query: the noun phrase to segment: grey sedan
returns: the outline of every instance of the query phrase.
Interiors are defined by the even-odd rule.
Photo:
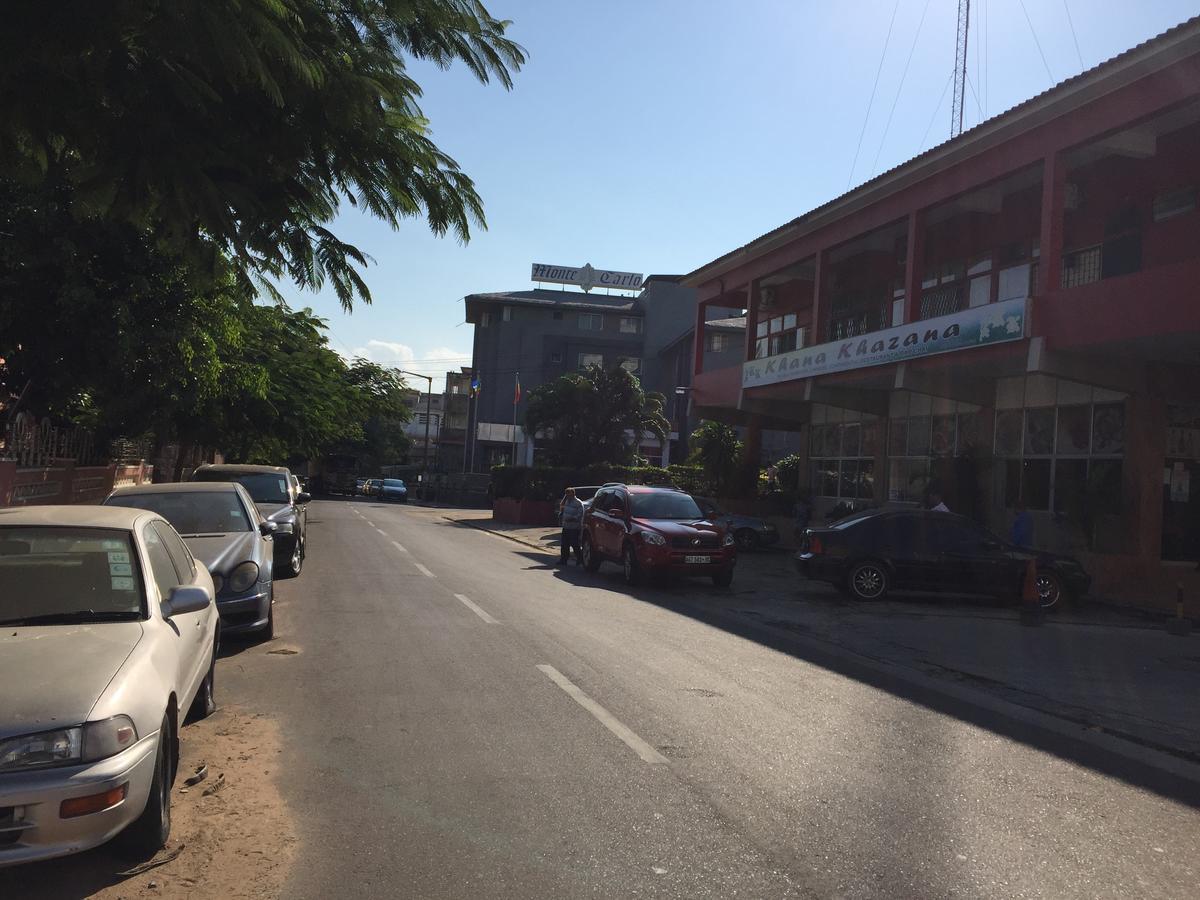
[[[237,482],[187,483],[144,485],[119,488],[104,501],[104,505],[140,508],[155,512],[167,519],[185,541],[189,549],[211,572],[224,635],[253,632],[263,640],[271,640],[274,631],[273,594],[274,535],[279,525],[263,518],[245,488]]]
[[[706,516],[724,523],[733,533],[736,542],[740,550],[750,550],[773,545],[779,542],[781,536],[776,526],[764,518],[747,515],[726,513],[719,508],[715,501],[709,498],[696,496],[694,498]]]

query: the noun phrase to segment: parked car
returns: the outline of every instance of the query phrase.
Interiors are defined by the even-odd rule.
[[[373,479],[375,478],[365,480],[363,487],[363,496],[374,496],[378,495],[382,479]]]
[[[306,505],[312,500],[309,494],[297,491],[287,468],[261,465],[221,465],[200,465],[193,474],[193,480],[204,482],[237,482],[247,490],[262,515],[277,526],[274,535],[274,572],[284,577],[295,577],[300,574],[306,552]]]
[[[626,583],[637,583],[643,574],[666,573],[690,576],[707,575],[719,586],[731,585],[736,561],[736,548],[733,535],[721,524],[708,521],[692,497],[675,489],[640,486],[606,485],[595,494],[584,516],[581,540],[584,565],[588,571],[597,571],[604,560],[622,563]]]
[[[355,493],[360,495],[365,493],[364,488],[368,480],[368,478],[360,477],[355,479]]]
[[[275,523],[263,518],[245,488],[236,482],[216,483],[150,484],[118,488],[104,501],[104,505],[146,509],[163,516],[180,534],[195,557],[205,564],[213,579],[224,635],[253,632],[264,640],[271,640],[274,632],[273,601],[273,568]]]
[[[397,479],[385,478],[380,481],[378,489],[378,496],[384,500],[393,500],[399,502],[407,502],[408,496],[408,490],[403,480]]]
[[[203,718],[214,710],[214,671],[220,628],[212,580],[165,519],[145,510],[101,506],[35,506],[0,510],[0,815],[0,867],[88,850],[117,836],[126,851],[145,859],[164,846],[170,831],[172,786],[178,765],[178,734],[186,713]]]
[[[1042,608],[1054,607],[1066,595],[1085,595],[1092,581],[1080,563],[1071,557],[1014,547],[962,515],[921,510],[871,510],[850,516],[828,527],[807,529],[795,561],[800,574],[811,579],[829,582],[861,600],[880,600],[892,590],[988,594],[1007,600],[1019,597],[1030,559],[1035,562],[1037,593]]]
[[[779,531],[774,524],[760,517],[727,513],[721,510],[714,500],[705,497],[693,496],[704,514],[711,519],[721,521],[729,531],[733,533],[735,541],[740,550],[751,550],[776,544],[780,539]]]

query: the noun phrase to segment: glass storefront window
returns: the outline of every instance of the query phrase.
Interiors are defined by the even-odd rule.
[[[1090,449],[1091,409],[1088,405],[1058,407],[1057,439],[1054,451],[1059,455],[1087,455]]]
[[[911,417],[908,421],[908,431],[907,452],[908,456],[927,456],[930,452],[932,418],[928,416]]]
[[[861,454],[865,457],[874,457],[880,454],[882,425],[880,420],[869,420],[862,423],[861,448]]]
[[[1055,425],[1055,409],[1051,407],[1043,409],[1030,409],[1026,411],[1024,449],[1025,455],[1048,455],[1053,453]]]
[[[1093,433],[1092,454],[1097,455],[1118,455],[1124,453],[1124,406],[1121,402],[1110,404],[1098,404],[1094,407],[1093,420]]]
[[[856,422],[854,423],[847,423],[841,428],[842,438],[841,455],[849,457],[858,457],[860,454],[860,448],[861,426]]]
[[[879,419],[835,423],[815,424],[811,427],[810,453],[813,458],[811,470],[811,485],[815,495],[846,500],[870,500],[874,498],[874,455],[878,447],[881,424]]]
[[[996,415],[995,438],[995,455],[1000,456],[1012,456],[1020,454],[1021,446],[1023,411],[1019,409],[999,410]]]
[[[955,418],[954,414],[934,416],[932,420],[932,428],[931,451],[932,455],[940,457],[950,456],[954,454],[956,445]]]
[[[889,423],[889,443],[888,450],[889,456],[904,456],[906,453],[907,439],[907,420],[903,419],[892,419]]]

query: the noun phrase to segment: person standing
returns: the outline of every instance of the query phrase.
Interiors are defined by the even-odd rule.
[[[583,503],[577,498],[574,488],[568,487],[560,504],[562,529],[560,539],[560,564],[567,564],[573,551],[578,565],[582,565],[582,558],[580,541],[584,508]]]

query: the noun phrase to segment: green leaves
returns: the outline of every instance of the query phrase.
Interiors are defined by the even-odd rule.
[[[396,228],[406,218],[424,217],[433,231],[467,241],[474,227],[485,227],[482,202],[471,179],[433,142],[419,107],[420,87],[406,71],[406,59],[426,59],[443,68],[461,62],[484,83],[494,79],[508,89],[526,54],[505,35],[510,23],[496,19],[476,0],[184,0],[165,3],[55,4],[16,0],[6,5],[0,42],[0,171],[35,187],[58,182],[76,195],[70,206],[77,218],[156,230],[165,250],[188,259],[210,258],[214,249],[228,256],[233,274],[244,288],[283,275],[312,290],[331,283],[344,308],[371,298],[360,271],[367,257],[327,229],[345,199]]]
[[[545,433],[548,461],[552,465],[584,466],[598,463],[627,464],[632,462],[643,435],[655,435],[661,442],[666,440],[671,426],[663,414],[664,401],[661,395],[643,393],[639,381],[621,366],[607,371],[598,366],[591,366],[582,374],[567,374],[532,391],[529,395],[525,424],[528,431]]]
[[[706,477],[722,495],[727,492],[736,478],[742,455],[742,444],[732,426],[709,420],[703,420],[691,436],[692,460],[702,466]]]

